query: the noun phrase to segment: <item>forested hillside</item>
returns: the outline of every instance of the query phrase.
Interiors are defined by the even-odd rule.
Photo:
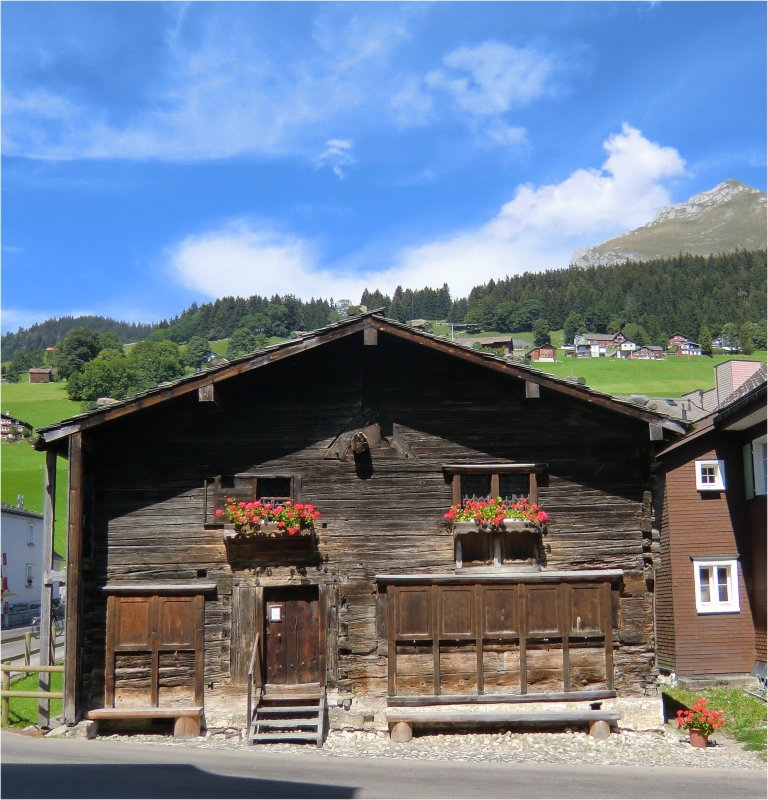
[[[744,323],[764,323],[766,318],[766,250],[755,250],[707,257],[683,255],[676,258],[585,269],[571,268],[540,273],[528,273],[474,287],[468,298],[453,300],[447,283],[439,289],[410,290],[397,287],[392,296],[366,289],[359,302],[370,309],[384,307],[386,316],[403,322],[416,318],[475,323],[481,329],[516,332],[531,330],[537,320],[544,320],[550,330],[579,328],[596,332],[617,331],[629,325],[642,329],[647,343],[661,345],[670,334],[680,332],[697,339],[704,324],[715,334],[728,324],[740,329]],[[182,344],[197,336],[210,341],[228,338],[238,329],[256,335],[286,337],[295,331],[315,329],[346,316],[349,300],[312,300],[304,302],[292,295],[268,297],[256,296],[245,298],[226,297],[201,305],[193,304],[179,316],[155,325],[135,325],[98,317],[65,318],[51,320],[2,337],[3,361],[9,361],[17,351],[42,356],[41,348],[53,346],[73,327],[86,327],[99,332],[114,331],[122,342],[137,341],[151,335],[155,341],[166,339]]]

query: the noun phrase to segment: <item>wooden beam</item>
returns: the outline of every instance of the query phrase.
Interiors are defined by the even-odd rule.
[[[546,468],[546,464],[523,463],[519,463],[501,462],[503,463],[460,463],[442,464],[442,471],[449,475],[462,474],[503,474],[526,473],[534,473],[543,472]]]
[[[217,391],[213,383],[210,383],[198,388],[198,401],[209,405],[218,408],[221,406],[220,396]]]
[[[387,706],[392,707],[404,707],[434,705],[493,704],[505,703],[510,704],[519,704],[541,702],[574,701],[593,701],[616,698],[617,694],[616,690],[592,690],[588,691],[532,693],[523,695],[498,694],[466,695],[406,695],[387,698]]]
[[[539,384],[531,381],[525,381],[525,397],[528,399],[533,399],[540,398],[540,388]]]
[[[364,329],[364,346],[376,346],[378,343],[378,332],[376,328],[367,325]]]
[[[64,718],[66,723],[70,725],[76,724],[80,717],[79,698],[80,676],[80,651],[82,584],[83,520],[83,495],[84,473],[82,432],[72,433],[69,442],[69,515],[67,541],[66,641],[65,646],[64,703]]]
[[[52,450],[46,452],[44,480],[44,493],[42,565],[44,576],[47,571],[49,578],[53,567],[55,516],[55,507],[57,454]],[[41,666],[51,666],[52,636],[52,582],[44,579],[41,596],[40,625],[40,645],[39,662]],[[40,699],[38,703],[38,726],[47,727],[50,721],[50,699]],[[39,691],[50,692],[50,674],[42,671],[39,676]],[[61,581],[61,573],[55,573]]]
[[[663,441],[664,439],[663,427],[659,424],[653,423],[649,423],[649,433],[651,441]]]

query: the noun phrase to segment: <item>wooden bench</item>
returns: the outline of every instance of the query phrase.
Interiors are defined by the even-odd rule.
[[[199,706],[193,707],[165,708],[152,707],[142,708],[111,708],[93,709],[85,714],[86,719],[97,721],[103,720],[126,719],[142,719],[146,720],[159,719],[174,719],[174,738],[192,738],[200,735],[203,707]]]
[[[386,716],[391,740],[397,742],[408,742],[412,737],[414,727],[439,728],[449,727],[455,729],[482,727],[514,727],[524,729],[528,727],[563,727],[573,725],[588,725],[590,734],[596,738],[605,738],[609,735],[611,726],[615,726],[620,718],[619,711],[577,710],[534,712],[449,712],[443,713],[431,711],[388,711]]]

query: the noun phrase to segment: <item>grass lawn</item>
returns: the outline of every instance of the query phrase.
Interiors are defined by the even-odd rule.
[[[739,689],[716,689],[712,688],[698,691],[688,691],[676,688],[666,688],[663,693],[689,708],[701,697],[706,697],[710,710],[723,710],[725,723],[723,730],[738,741],[745,743],[744,749],[758,751],[766,758],[766,703]]]
[[[614,395],[646,394],[651,396],[680,397],[687,392],[699,388],[707,389],[714,386],[714,365],[734,357],[730,356],[708,357],[704,356],[682,357],[671,356],[663,360],[654,361],[599,358],[591,359],[579,359],[571,358],[553,363],[531,365],[547,373],[562,377],[573,375],[585,378],[588,387]],[[736,356],[740,358],[766,361],[766,351],[760,351],[748,357]]]
[[[38,698],[9,698],[9,727],[22,728],[38,723]],[[11,682],[11,689],[19,691],[38,691],[39,687],[38,674],[30,674]],[[51,687],[50,691],[57,692],[63,691],[63,673],[51,673]],[[53,698],[50,702],[50,714],[51,718],[62,714],[62,700]]]
[[[67,399],[65,383],[31,384],[2,384],[2,410],[37,427],[57,422],[80,412],[80,404]],[[3,442],[0,446],[0,458],[2,462],[2,502],[16,506],[18,493],[24,495],[26,509],[40,513],[43,509],[43,489],[45,453],[36,451],[25,440],[11,444]],[[66,546],[67,497],[66,489],[68,472],[66,459],[59,458],[57,467],[56,519],[54,547],[59,554],[64,555]]]

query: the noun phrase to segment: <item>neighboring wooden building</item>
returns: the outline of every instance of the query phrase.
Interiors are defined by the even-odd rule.
[[[650,360],[659,359],[665,359],[665,354],[663,348],[659,346],[652,346],[645,345],[639,346],[629,355],[629,358],[634,359]]]
[[[750,672],[757,663],[765,675],[766,643],[766,367],[761,368],[713,413],[698,422],[694,431],[659,454],[665,476],[661,534],[661,567],[657,576],[656,616],[658,665],[661,669],[681,675],[737,674]]]
[[[32,426],[24,421],[14,418],[7,414],[3,413],[1,418],[0,429],[0,436],[4,442],[14,442],[19,440],[30,434],[32,430]]]
[[[547,344],[533,348],[524,355],[532,361],[530,362],[555,362],[557,359],[557,350],[552,344]]]
[[[427,704],[463,700],[582,699],[641,694],[654,677],[652,570],[658,557],[652,531],[653,453],[687,428],[655,413],[480,351],[472,350],[368,313],[39,431],[38,449],[48,450],[48,482],[55,481],[55,453],[69,457],[68,602],[64,716],[123,714],[119,706],[186,703],[244,709],[250,669],[267,699],[289,684],[306,690],[345,692],[394,704]],[[231,536],[214,513],[228,494],[243,501],[272,497],[312,503],[322,514],[311,536],[246,539]],[[487,494],[530,498],[551,515],[546,529],[495,535],[453,531],[443,516],[452,503]]]
[[[29,383],[43,383],[51,381],[52,372],[52,368],[31,368],[29,371]]]

